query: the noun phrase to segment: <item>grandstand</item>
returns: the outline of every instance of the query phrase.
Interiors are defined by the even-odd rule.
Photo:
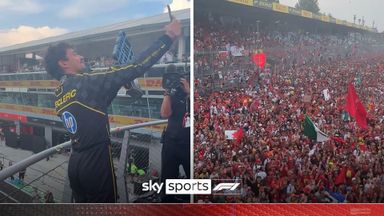
[[[383,37],[376,30],[342,21],[338,19],[291,8],[271,1],[233,0],[211,1],[195,0],[194,53],[195,102],[194,147],[194,178],[231,179],[241,183],[241,196],[195,196],[195,202],[248,203],[299,203],[384,202],[383,144],[384,140],[382,125],[384,121],[383,84],[384,58]],[[356,95],[360,108],[357,117],[350,111],[347,95]],[[266,67],[255,64],[254,57],[261,53],[266,55]],[[314,136],[308,136],[308,123],[312,121]],[[357,91],[351,90],[353,85]]]
[[[7,168],[10,160],[14,164],[43,150],[56,146],[68,140],[66,132],[54,109],[54,90],[59,83],[45,73],[42,63],[42,56],[50,44],[64,41],[70,43],[92,68],[90,73],[107,69],[113,65],[112,54],[113,46],[119,31],[125,31],[135,53],[139,53],[162,34],[164,25],[170,21],[167,13],[154,16],[61,35],[11,46],[0,49],[0,122],[1,134],[5,140],[5,145],[0,146],[0,159]],[[161,85],[161,78],[169,64],[174,64],[179,73],[189,73],[190,33],[190,19],[189,10],[180,10],[173,13],[176,18],[181,21],[182,35],[168,53],[142,77],[137,80],[144,91],[143,97],[136,99],[129,96],[123,87],[119,92],[108,111],[111,128],[160,120],[160,108],[163,97],[163,91]],[[160,133],[166,125],[163,120],[162,124],[156,123],[146,126],[129,129],[129,135],[123,136],[127,133],[119,128],[113,135],[113,152],[115,165],[123,168],[122,177],[129,176],[128,186],[120,185],[121,188],[131,187],[128,195],[121,198],[120,202],[133,202],[140,191],[133,183],[134,175],[126,175],[126,166],[134,161],[136,166],[145,170],[147,178],[153,170],[160,174],[161,143],[159,143]],[[26,194],[31,199],[33,195],[52,192],[56,202],[70,202],[70,191],[67,184],[66,170],[68,157],[67,150],[63,149],[57,149],[60,154],[48,157],[46,161],[41,161],[27,168],[25,182],[20,182],[15,174],[15,180],[7,179],[0,185],[0,202],[26,202],[24,198],[17,200],[20,191]],[[2,187],[3,183],[18,188],[11,192],[8,187]],[[127,142],[129,137],[128,147],[122,148],[122,142]]]

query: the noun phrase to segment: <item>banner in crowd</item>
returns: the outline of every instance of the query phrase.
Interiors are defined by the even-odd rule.
[[[232,56],[243,56],[243,53],[242,53],[244,49],[243,47],[239,47],[235,45],[230,47],[230,51]]]
[[[225,139],[228,140],[234,140],[234,136],[233,136],[236,131],[237,130],[225,130]]]
[[[323,92],[323,94],[325,101],[328,101],[331,97],[329,93],[329,89],[324,89]]]

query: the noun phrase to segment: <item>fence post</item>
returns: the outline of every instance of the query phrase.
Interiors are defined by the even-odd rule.
[[[125,171],[127,162],[128,150],[128,144],[130,132],[129,130],[126,130],[124,134],[123,142],[122,143],[120,157],[118,162],[116,175],[117,181],[117,188],[120,199],[119,202],[122,203],[126,203],[130,200],[129,199],[125,177]]]

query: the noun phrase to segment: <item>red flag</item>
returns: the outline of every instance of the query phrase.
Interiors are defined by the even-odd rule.
[[[359,126],[360,127],[364,129],[367,128],[367,113],[363,105],[360,100],[357,101],[356,114],[356,121]]]
[[[266,61],[266,55],[263,53],[257,53],[253,55],[252,58],[253,62],[258,66],[259,66],[259,67],[264,69]]]
[[[356,118],[356,123],[357,123],[359,127],[364,128],[362,129],[367,128],[367,123],[366,119],[367,113],[363,105],[359,99],[354,87],[352,83],[350,83],[348,87],[348,93],[346,99],[346,104],[345,109],[349,114],[352,117]]]
[[[235,138],[237,143],[239,143],[244,135],[243,130],[244,129],[240,128],[234,133],[233,132],[233,137]]]
[[[355,117],[356,115],[356,101],[358,98],[357,94],[354,87],[352,83],[350,83],[348,87],[348,93],[346,99],[346,103],[345,110],[349,113],[351,117]]]

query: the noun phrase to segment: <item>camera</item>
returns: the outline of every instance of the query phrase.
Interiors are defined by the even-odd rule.
[[[182,77],[179,73],[171,72],[169,73],[165,73],[162,78],[162,86],[165,90],[169,92],[170,95],[174,95],[176,92],[181,90],[182,92],[182,84],[180,80]]]
[[[164,73],[162,79],[162,87],[172,96],[176,94],[177,93],[183,93],[183,85],[181,82],[181,78],[186,78],[184,79],[189,80],[189,73],[178,73],[177,70],[176,66],[173,64],[171,64],[167,66],[165,75]]]

